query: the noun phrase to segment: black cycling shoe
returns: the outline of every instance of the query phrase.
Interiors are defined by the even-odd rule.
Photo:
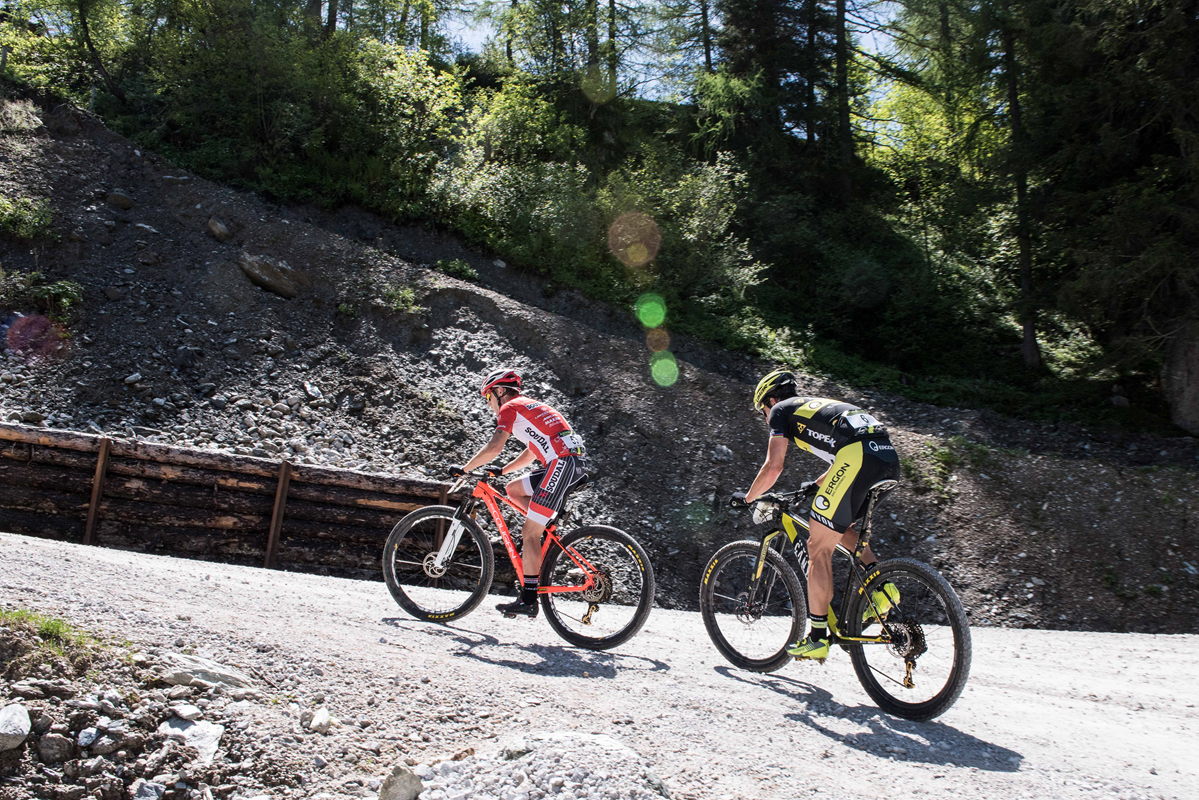
[[[497,604],[495,608],[508,618],[515,618],[518,616],[524,616],[530,619],[534,619],[538,616],[539,610],[538,602],[527,603],[521,602],[518,598],[517,602]]]

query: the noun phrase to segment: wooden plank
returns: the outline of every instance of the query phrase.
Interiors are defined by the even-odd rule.
[[[197,467],[271,478],[277,477],[279,466],[276,460],[234,455],[221,452],[164,445],[135,440],[113,439],[111,456],[181,466]],[[436,482],[304,464],[294,466],[292,480],[299,482],[433,498],[440,494],[440,484]],[[99,450],[101,437],[56,429],[35,428],[11,423],[0,423],[0,440],[93,453]]]
[[[279,471],[278,483],[265,557],[263,566],[268,569],[272,568],[278,548],[280,534],[287,502],[288,490],[292,472],[292,464],[287,461],[283,461]]]
[[[93,542],[93,536],[99,510],[99,506],[103,493],[108,463],[109,454],[111,447],[111,440],[105,437],[101,442],[97,460],[88,515],[85,527],[84,544],[90,546]]]
[[[0,530],[55,540],[79,541],[83,533],[83,520],[79,518],[72,518],[8,508],[0,508]]]

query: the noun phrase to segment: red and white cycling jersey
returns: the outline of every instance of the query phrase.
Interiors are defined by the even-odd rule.
[[[571,431],[563,416],[552,407],[523,396],[519,396],[504,404],[498,414],[497,427],[511,434],[531,449],[542,464],[546,464],[563,456],[582,454],[583,444],[581,437]]]

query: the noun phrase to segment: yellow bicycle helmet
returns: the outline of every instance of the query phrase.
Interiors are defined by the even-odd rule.
[[[761,409],[769,397],[779,390],[789,386],[793,394],[796,389],[796,376],[788,370],[780,369],[769,373],[759,381],[753,395],[753,407],[755,411]]]

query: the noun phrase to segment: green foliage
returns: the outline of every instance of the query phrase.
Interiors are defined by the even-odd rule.
[[[47,284],[43,275],[37,272],[27,273],[16,271],[7,272],[0,267],[0,308],[35,308],[57,319],[64,319],[83,302],[83,290],[79,284],[71,281],[58,281]]]
[[[479,278],[477,271],[472,268],[465,260],[459,259],[447,260],[443,259],[436,262],[435,267],[437,270],[453,277],[466,281],[477,282]]]
[[[54,216],[54,209],[48,200],[36,200],[18,197],[0,197],[0,234],[21,240],[29,240],[51,235],[51,226]]]
[[[415,290],[411,287],[401,287],[392,285],[384,289],[382,296],[389,310],[410,314],[418,313],[424,309],[417,302]]]

